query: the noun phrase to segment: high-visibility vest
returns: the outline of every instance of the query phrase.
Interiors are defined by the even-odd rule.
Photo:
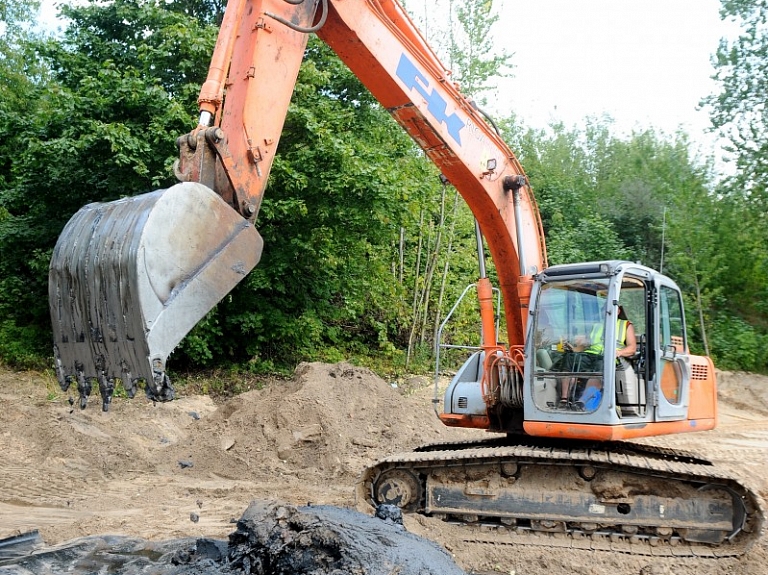
[[[589,338],[591,345],[585,351],[585,353],[600,355],[604,354],[603,335],[603,331],[604,327],[602,323],[597,323],[592,326]],[[617,319],[616,330],[616,340],[617,348],[622,348],[625,344],[629,322],[628,320]]]
[[[625,347],[628,328],[630,322],[627,320],[617,319],[616,338],[617,348],[621,348]]]

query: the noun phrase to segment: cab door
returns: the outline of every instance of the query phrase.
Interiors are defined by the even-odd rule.
[[[656,284],[654,341],[656,367],[653,388],[653,396],[655,407],[655,420],[664,421],[686,419],[688,410],[690,383],[690,361],[687,344],[682,300],[680,292],[676,285],[667,278],[662,276],[656,278]]]

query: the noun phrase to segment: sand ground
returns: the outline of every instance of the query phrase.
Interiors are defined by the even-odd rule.
[[[141,397],[130,400],[116,397],[108,413],[102,413],[97,396],[84,411],[72,406],[49,374],[0,370],[0,538],[38,528],[48,545],[87,535],[122,534],[157,540],[201,536],[225,538],[233,530],[232,519],[239,517],[252,499],[277,499],[299,505],[311,503],[354,507],[354,484],[362,468],[379,458],[427,443],[483,436],[482,432],[445,429],[433,413],[432,389],[424,378],[412,378],[395,386],[367,370],[344,364],[302,364],[291,380],[267,382],[264,387],[221,402],[207,396],[189,395],[167,404],[153,404]],[[589,574],[598,575],[645,575],[768,574],[768,538],[764,535],[744,557],[723,559],[660,558],[525,546],[464,543],[460,529],[432,518],[407,517],[406,528],[444,546],[467,572],[531,575]],[[768,501],[768,377],[738,373],[719,373],[720,426],[714,431],[653,439],[659,445],[696,451],[736,474]]]

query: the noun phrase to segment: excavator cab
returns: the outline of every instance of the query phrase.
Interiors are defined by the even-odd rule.
[[[534,276],[524,350],[504,350],[501,345],[482,346],[459,369],[445,392],[442,421],[447,425],[534,436],[608,440],[712,429],[716,423],[716,392],[714,367],[710,359],[689,354],[681,291],[671,279],[645,266],[626,261],[605,261],[552,266]],[[636,351],[631,357],[618,359],[615,352],[625,347],[631,328]]]
[[[714,371],[710,359],[689,355],[681,293],[673,281],[649,268],[625,260],[588,263],[552,266],[537,276],[532,293],[526,352],[524,418],[526,431],[531,434],[555,436],[576,430],[581,434],[596,439],[614,439],[671,432],[664,429],[711,429],[716,421]],[[637,342],[635,354],[626,360],[616,358],[617,349],[624,348],[626,328],[621,322],[625,319],[630,322]]]

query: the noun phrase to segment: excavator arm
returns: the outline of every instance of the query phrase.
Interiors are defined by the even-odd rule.
[[[280,136],[307,39],[307,30],[312,30],[332,48],[416,142],[464,197],[480,224],[499,269],[500,284],[507,304],[507,322],[511,332],[509,342],[522,343],[525,320],[520,311],[530,290],[530,275],[543,269],[545,256],[539,216],[523,171],[514,154],[450,80],[450,72],[445,69],[396,0],[335,1],[325,0],[315,10],[311,0],[300,3],[272,0],[253,2],[238,0],[229,3],[209,75],[200,95],[202,124],[186,141],[194,146],[202,131],[213,142],[220,170],[224,172],[230,185],[223,188],[205,180],[246,218],[255,219]],[[196,161],[180,173],[182,179],[192,181],[204,180],[195,169]],[[210,117],[221,130],[206,128]],[[197,157],[188,147],[181,157]],[[230,61],[230,73],[226,79],[222,71]],[[226,84],[226,101],[222,98]]]
[[[509,347],[522,349],[533,275],[546,267],[543,233],[537,208],[523,170],[513,153],[451,80],[450,76],[396,0],[232,0],[228,3],[207,77],[199,96],[200,120],[194,131],[177,139],[181,155],[174,170],[182,185],[108,204],[90,204],[75,215],[62,232],[51,262],[50,295],[58,378],[64,388],[77,381],[83,406],[94,378],[98,380],[106,410],[117,377],[132,395],[141,379],[151,399],[165,400],[174,395],[164,369],[167,357],[186,333],[259,262],[262,240],[254,227],[309,35],[313,31],[333,49],[459,191],[475,215],[494,260],[504,300]],[[484,346],[497,349],[489,283],[481,277],[481,307]]]

